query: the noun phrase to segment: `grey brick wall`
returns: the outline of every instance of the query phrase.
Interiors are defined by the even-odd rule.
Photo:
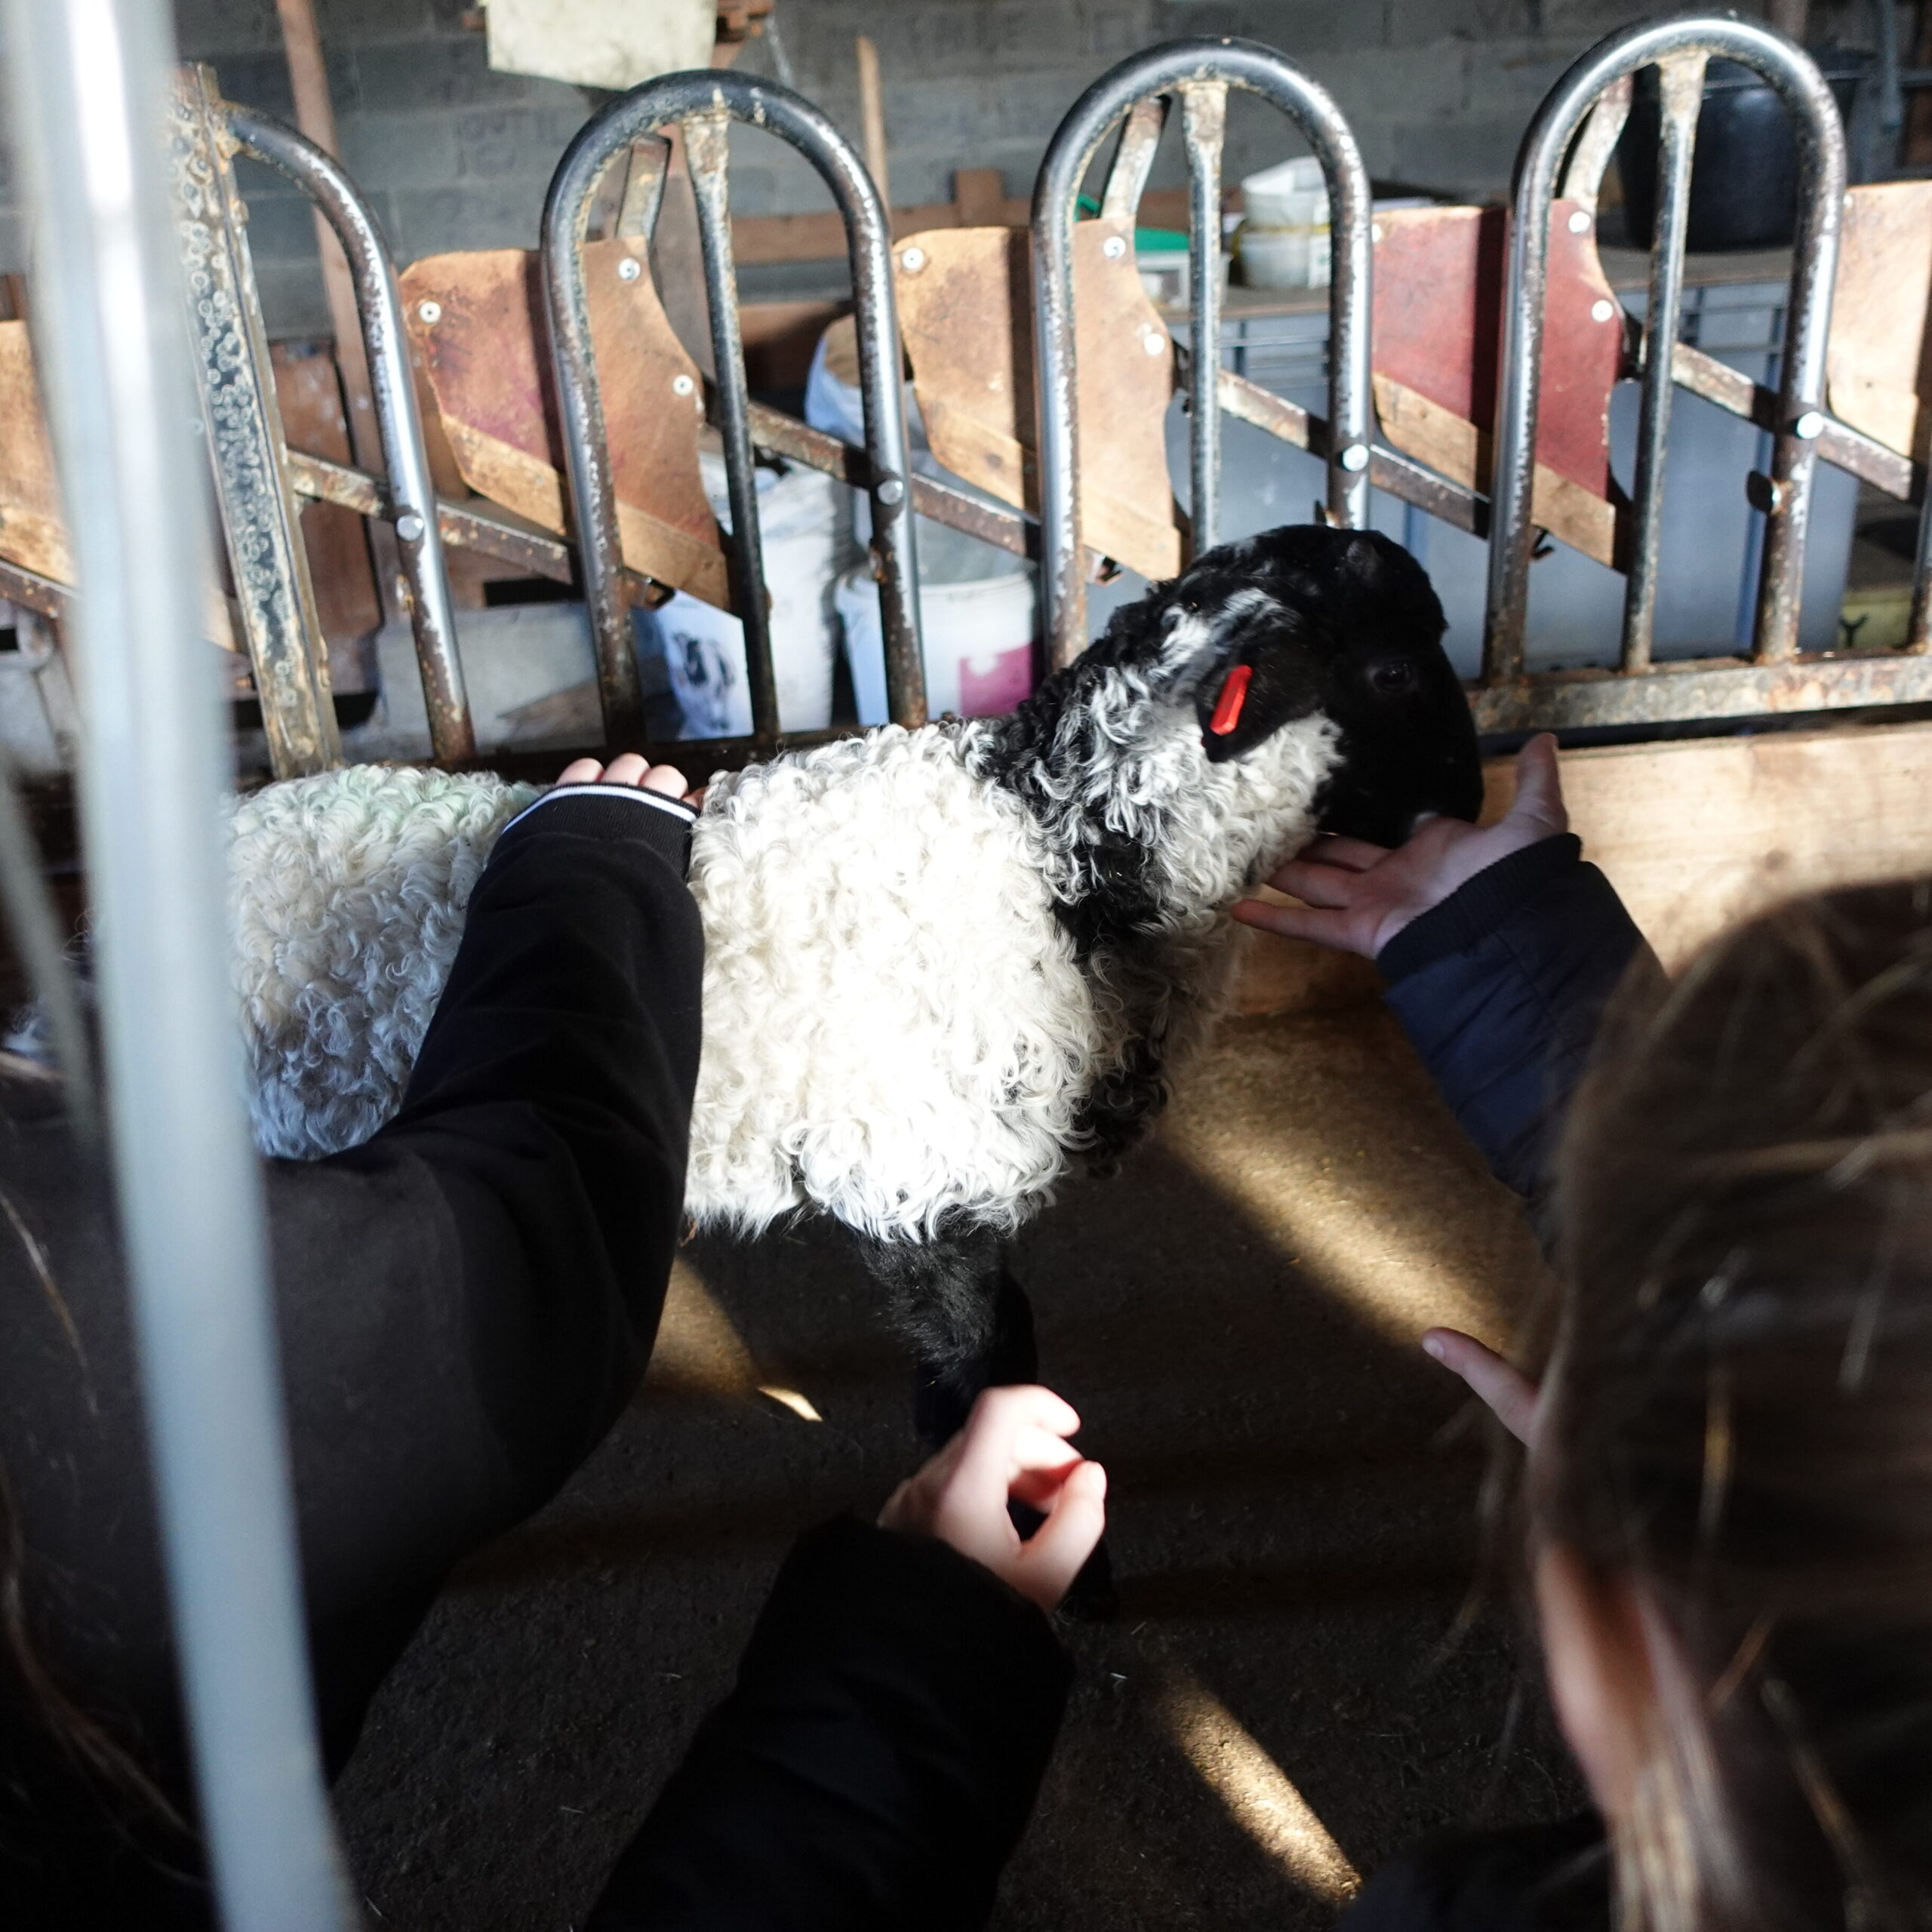
[[[878,43],[884,82],[894,199],[904,204],[947,199],[958,166],[999,168],[1011,194],[1027,192],[1048,137],[1081,88],[1128,51],[1178,34],[1238,32],[1279,46],[1334,91],[1358,132],[1374,174],[1478,197],[1500,193],[1530,113],[1570,59],[1606,30],[1672,6],[1620,0],[778,0],[777,38],[754,45],[745,62],[758,72],[784,74],[849,131],[858,127],[852,37],[865,31]],[[465,0],[317,0],[345,161],[373,201],[401,260],[451,248],[532,245],[549,175],[566,141],[598,103],[589,90],[489,71],[483,36],[460,25]],[[290,112],[288,86],[272,0],[174,0],[183,54],[212,63],[228,95],[270,112]],[[263,301],[278,334],[320,332],[326,325],[306,205],[272,177],[251,170],[246,183]],[[741,130],[734,149],[734,204],[742,212],[785,211],[830,205],[811,171],[772,138]],[[1279,117],[1238,96],[1230,116],[1229,178],[1296,150]],[[4,153],[0,153],[0,269],[20,266],[25,247]],[[1821,33],[1849,15],[1844,38],[1857,38],[1863,10],[1844,5],[1813,7]],[[1161,183],[1183,178],[1171,142],[1155,177]]]

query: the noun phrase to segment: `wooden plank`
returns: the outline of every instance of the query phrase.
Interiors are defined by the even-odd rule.
[[[943,467],[1016,508],[1036,510],[1029,237],[1013,229],[990,227],[928,232],[895,250],[896,286],[904,343],[931,448]],[[1167,469],[1163,422],[1174,389],[1174,344],[1139,281],[1131,252],[1109,259],[1104,244],[1127,231],[1125,223],[1094,220],[1075,229],[1075,308],[1081,436],[1080,515],[1085,543],[1156,581],[1175,574],[1181,565],[1180,522]]]
[[[1932,428],[1932,331],[1927,325],[1932,308],[1932,181],[1903,181],[1854,187],[1848,191],[1828,351],[1828,400],[1833,414],[1901,454],[1924,460]]]
[[[841,259],[847,251],[843,220],[835,211],[734,217],[734,254],[739,265]],[[983,220],[967,222],[958,201],[897,208],[891,214],[895,240],[936,229],[974,225],[1026,228],[1030,223],[1030,202],[1023,198],[1001,196],[995,207],[989,197],[975,205],[983,210]],[[1142,198],[1138,214],[1139,225],[1186,230],[1189,223],[1187,190],[1150,189]]]
[[[27,321],[0,321],[0,558],[66,586],[75,580],[72,560],[64,527],[59,480],[35,375]]]
[[[534,253],[502,249],[425,257],[401,277],[408,325],[422,354],[450,443],[466,481],[480,494],[550,531],[566,531],[565,494]],[[728,610],[730,592],[719,534],[703,490],[697,454],[704,403],[699,368],[678,342],[658,301],[639,236],[588,244],[584,256],[626,565],[635,571]],[[620,269],[627,260],[642,269],[626,281]]]
[[[1669,971],[1679,971],[1703,946],[1730,925],[1801,893],[1921,876],[1932,870],[1932,724],[1906,724],[1566,751],[1561,758],[1564,795],[1586,857],[1605,871]],[[1367,964],[1309,946],[1255,934],[1245,940],[1235,1008],[1248,1014],[1330,1005],[1375,995],[1380,983]],[[1497,760],[1486,766],[1486,820],[1501,815],[1514,795],[1514,760]]]

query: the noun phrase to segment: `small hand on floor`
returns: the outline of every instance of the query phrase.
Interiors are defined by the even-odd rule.
[[[885,1529],[938,1539],[991,1571],[1016,1591],[1049,1612],[1059,1604],[1105,1531],[1106,1475],[1100,1464],[1084,1459],[1066,1438],[1079,1429],[1079,1417],[1068,1404],[1044,1387],[1028,1385],[988,1389],[978,1398],[964,1428],[889,1498],[878,1519]],[[1010,1500],[1044,1513],[1044,1521],[1023,1541],[1008,1512]]]

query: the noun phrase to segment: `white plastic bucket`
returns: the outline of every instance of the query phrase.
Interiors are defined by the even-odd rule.
[[[831,593],[838,565],[838,486],[829,475],[800,466],[788,466],[780,471],[761,466],[757,472],[764,579],[771,598],[771,633],[781,726],[789,731],[821,730],[830,724],[835,628]],[[742,623],[737,617],[680,592],[646,617],[662,644],[672,685],[684,713],[685,738],[742,736],[752,731],[752,721]],[[700,458],[713,511],[728,531],[730,519],[722,458],[703,451]]]
[[[1008,712],[1032,693],[1033,681],[1037,599],[1031,574],[1017,573],[961,581],[921,583],[920,602],[928,712],[935,719],[947,712],[962,718]],[[841,578],[835,595],[860,723],[875,726],[888,721],[882,635],[877,589],[867,566],[860,565]]]
[[[1249,221],[1260,227],[1294,226],[1308,221],[1311,196],[1319,195],[1325,219],[1327,202],[1325,179],[1319,158],[1311,155],[1297,158],[1244,177],[1241,183],[1244,214]]]

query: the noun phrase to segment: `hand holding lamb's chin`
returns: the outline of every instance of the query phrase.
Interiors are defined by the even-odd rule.
[[[691,792],[682,773],[670,764],[649,765],[639,753],[623,753],[605,766],[593,758],[586,757],[574,761],[561,773],[556,783],[560,785],[603,784],[651,790],[702,806],[703,788]]]
[[[1267,883],[1303,903],[1291,907],[1247,898],[1232,909],[1237,921],[1263,930],[1374,958],[1411,921],[1444,900],[1468,881],[1506,857],[1568,829],[1553,737],[1546,733],[1529,740],[1518,755],[1515,798],[1506,816],[1481,829],[1457,819],[1432,815],[1423,819],[1405,843],[1392,849],[1355,839],[1320,836],[1275,872]]]

